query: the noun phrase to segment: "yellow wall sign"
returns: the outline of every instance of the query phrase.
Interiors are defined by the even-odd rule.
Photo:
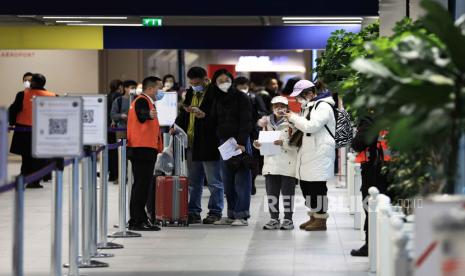
[[[0,28],[0,49],[103,49],[103,27],[71,26],[41,26],[9,27],[5,26]]]

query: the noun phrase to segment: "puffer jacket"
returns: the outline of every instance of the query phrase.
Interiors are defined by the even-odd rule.
[[[291,115],[289,121],[298,129],[304,133],[302,141],[302,145],[297,154],[296,173],[296,178],[305,181],[327,181],[334,177],[335,149],[336,144],[334,139],[328,132],[325,125],[335,134],[336,122],[333,107],[335,103],[331,96],[329,96],[307,104],[302,116],[295,114]],[[310,121],[306,118],[310,111]]]
[[[268,122],[267,126],[262,130],[267,131],[281,131],[280,140],[283,140],[282,150],[281,154],[270,156],[264,156],[264,163],[262,171],[262,175],[280,175],[284,176],[295,177],[295,168],[296,164],[297,148],[289,145],[289,140],[291,135],[295,132],[295,128],[290,124],[286,120],[275,128],[270,121],[270,117],[274,115],[270,115],[263,118]]]

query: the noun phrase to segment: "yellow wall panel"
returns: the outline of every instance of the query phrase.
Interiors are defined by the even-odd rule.
[[[103,27],[61,26],[29,26],[25,27],[0,27],[0,49],[103,49]]]

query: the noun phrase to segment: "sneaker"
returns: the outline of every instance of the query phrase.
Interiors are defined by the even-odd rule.
[[[233,221],[235,222],[232,222],[231,226],[248,226],[248,224],[247,220],[243,219],[237,219],[235,220]]]
[[[188,217],[188,223],[191,224],[200,224],[202,222],[201,217],[199,214],[189,214]]]
[[[218,221],[221,220],[221,216],[217,215],[209,215],[204,219],[203,220],[203,224],[213,224]]]
[[[283,230],[293,230],[294,228],[293,221],[288,219],[284,219],[283,223],[282,224],[280,229]]]
[[[267,223],[263,226],[264,231],[265,230],[275,230],[279,229],[280,225],[280,224],[279,220],[273,219],[272,219]]]
[[[232,223],[236,220],[231,219],[227,217],[225,217],[213,223],[215,225],[232,225]]]

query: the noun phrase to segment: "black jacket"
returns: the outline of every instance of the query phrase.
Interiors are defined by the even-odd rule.
[[[361,117],[357,130],[357,134],[352,141],[352,147],[355,151],[362,152],[368,148],[370,155],[368,160],[369,161],[361,164],[362,182],[361,191],[366,196],[370,187],[373,186],[377,187],[381,193],[386,193],[388,185],[386,175],[382,173],[383,162],[382,157],[377,146],[378,139],[378,135],[371,133],[370,129],[373,124],[373,119],[369,117]]]
[[[206,117],[201,119],[195,118],[194,137],[192,148],[192,157],[194,161],[218,161],[220,156],[218,149],[219,145],[219,141],[214,124],[215,120],[211,111],[214,101],[215,95],[211,85],[204,90],[205,95],[199,108],[206,113]],[[189,123],[190,113],[186,112],[182,107],[176,119],[175,123],[183,129],[187,134]],[[194,93],[191,87],[186,92],[185,101],[184,99],[183,105],[191,106],[191,104]]]
[[[247,94],[251,102],[252,108],[253,129],[251,134],[252,140],[257,140],[259,135],[260,128],[257,124],[258,120],[264,116],[268,115],[268,110],[267,112],[266,106],[263,100],[263,98],[255,93],[250,92]]]
[[[234,88],[230,88],[228,92],[224,93],[215,86],[212,86],[212,90],[214,90],[217,96],[213,112],[215,115],[217,132],[220,140],[226,140],[232,137],[235,138],[239,145],[245,146],[252,132],[253,127],[252,108],[251,102],[247,95],[239,91]]]
[[[26,156],[31,156],[32,136],[32,132],[23,132],[15,131],[13,135],[10,150],[11,153]],[[11,126],[22,127],[30,127],[18,124],[16,122],[17,115],[21,112],[23,107],[24,91],[19,91],[16,95],[14,102],[10,105],[8,110],[9,116],[9,123]]]

